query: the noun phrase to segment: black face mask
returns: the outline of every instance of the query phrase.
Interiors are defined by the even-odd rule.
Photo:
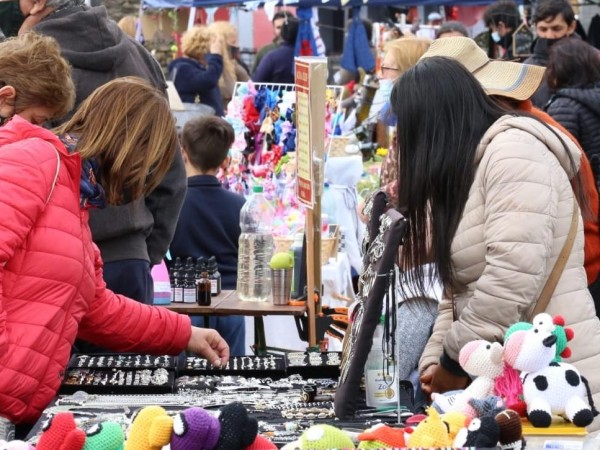
[[[552,46],[556,43],[565,38],[563,37],[559,38],[538,38],[536,42],[536,50],[541,50],[547,54]]]

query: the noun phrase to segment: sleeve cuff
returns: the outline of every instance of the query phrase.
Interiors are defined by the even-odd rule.
[[[445,350],[440,358],[440,362],[441,366],[449,372],[455,375],[460,376],[469,376],[467,372],[464,371],[458,362],[449,357]]]

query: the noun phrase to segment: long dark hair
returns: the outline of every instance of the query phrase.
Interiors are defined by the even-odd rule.
[[[552,46],[549,52],[549,58],[546,75],[550,88],[554,91],[562,88],[575,87],[585,87],[600,82],[600,57],[596,49],[581,39],[575,38],[564,38]]]
[[[474,159],[477,148],[484,134],[494,122],[507,112],[487,96],[478,82],[466,68],[453,59],[442,57],[432,57],[423,60],[404,74],[395,85],[391,95],[391,103],[397,118],[397,143],[399,147],[399,205],[407,217],[409,230],[402,254],[402,267],[413,269],[407,274],[411,292],[425,293],[423,266],[426,262],[435,262],[438,277],[446,288],[458,288],[451,262],[451,245],[464,209],[475,172]]]

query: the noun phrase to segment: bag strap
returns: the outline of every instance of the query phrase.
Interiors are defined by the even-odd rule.
[[[56,169],[55,175],[52,184],[52,186],[45,203],[45,207],[49,203],[50,199],[56,185],[59,174],[60,166],[61,162],[59,153],[55,146],[49,143],[47,145],[51,145],[56,154],[57,158]]]
[[[535,306],[530,316],[530,320],[534,318],[536,315],[545,311],[548,305],[564,269],[570,255],[576,236],[578,226],[579,214],[579,209],[577,201],[574,195],[572,219],[568,235],[562,249],[546,282],[539,296]]]

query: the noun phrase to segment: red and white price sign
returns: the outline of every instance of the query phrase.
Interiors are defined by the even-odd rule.
[[[297,176],[296,191],[297,200],[309,208],[313,208],[314,204],[314,192],[313,161],[311,133],[311,104],[310,100],[311,78],[310,62],[296,58],[295,65],[296,95],[296,172]]]

